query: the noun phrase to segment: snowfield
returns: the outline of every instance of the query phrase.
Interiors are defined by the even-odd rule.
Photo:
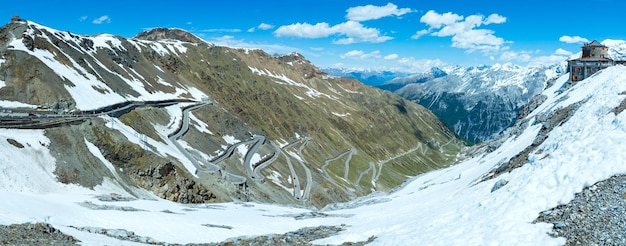
[[[602,71],[562,93],[558,93],[568,78],[566,74],[543,92],[549,99],[528,116],[527,128],[518,136],[509,138],[496,150],[464,161],[454,166],[417,176],[393,193],[373,195],[343,204],[335,204],[319,211],[331,216],[297,220],[292,216],[315,211],[311,209],[252,203],[234,203],[195,205],[183,205],[159,199],[107,202],[97,200],[96,195],[113,193],[128,195],[117,183],[108,181],[92,190],[76,186],[59,184],[53,173],[55,160],[47,148],[49,141],[40,130],[0,130],[0,224],[32,222],[47,222],[82,241],[86,245],[135,244],[101,235],[82,232],[70,227],[94,226],[109,229],[123,229],[167,243],[194,243],[223,241],[229,238],[288,232],[304,227],[324,225],[338,226],[344,224],[346,229],[337,235],[315,241],[320,244],[338,244],[348,241],[363,241],[375,235],[374,245],[563,245],[566,239],[550,237],[547,233],[552,230],[552,224],[532,223],[540,212],[568,202],[585,187],[615,175],[626,173],[626,114],[612,112],[626,97],[626,67],[616,66]],[[490,180],[479,182],[480,178],[499,164],[510,159],[533,143],[542,126],[534,118],[579,102],[583,102],[570,119],[552,130],[545,141],[529,154],[528,162],[521,167]],[[139,211],[105,210],[93,210],[82,205],[85,201],[97,204],[135,208]],[[494,184],[501,179],[509,183],[491,193]],[[25,146],[21,149],[7,142],[12,138]],[[205,225],[219,225],[233,228],[210,227]],[[229,143],[232,137],[224,136],[225,141]],[[92,146],[89,151],[99,154]],[[158,153],[170,153],[166,149]]]

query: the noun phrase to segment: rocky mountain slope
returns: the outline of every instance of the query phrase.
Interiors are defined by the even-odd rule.
[[[51,173],[55,166],[48,161],[60,157],[51,150],[54,138],[47,137],[47,130],[0,129],[0,152],[1,169],[0,192],[0,201],[0,224],[21,224],[8,227],[15,233],[40,237],[48,242],[79,242],[85,245],[122,245],[138,243],[160,244],[217,243],[221,245],[332,244],[368,243],[387,245],[625,245],[626,241],[623,232],[626,228],[625,204],[626,188],[626,164],[626,67],[620,65],[603,70],[588,79],[571,84],[567,73],[553,81],[524,107],[518,121],[496,139],[464,148],[454,165],[410,178],[401,186],[388,193],[375,193],[344,203],[333,203],[321,209],[250,202],[233,202],[214,204],[180,204],[156,198],[140,199],[119,193],[120,188],[110,176],[92,189],[76,185],[59,183]],[[100,150],[88,138],[83,140],[95,157],[106,162]],[[153,175],[163,178],[170,168],[164,167]]]
[[[438,69],[422,74],[404,78],[398,78],[377,87],[389,90],[405,98],[416,102],[426,107],[439,117],[459,136],[474,143],[485,141],[512,125],[516,121],[520,107],[526,104],[533,96],[542,91],[550,79],[554,79],[565,71],[565,64],[545,67],[523,67],[511,64],[497,64],[493,66],[473,67],[468,68],[457,66]]]
[[[213,45],[179,29],[154,29],[130,39],[107,34],[88,36],[57,30],[29,21],[14,21],[0,28],[0,97],[3,156],[3,175],[10,173],[18,176],[4,180],[2,187],[9,189],[32,175],[20,163],[43,167],[42,175],[52,183],[72,184],[93,189],[103,186],[122,195],[135,198],[163,198],[180,203],[197,203],[235,201],[252,201],[319,206],[338,201],[347,201],[376,191],[388,191],[411,176],[450,165],[462,144],[429,110],[392,94],[366,86],[355,80],[328,76],[299,54],[271,56],[260,50],[235,49]],[[40,186],[28,187],[23,190],[40,190]]]

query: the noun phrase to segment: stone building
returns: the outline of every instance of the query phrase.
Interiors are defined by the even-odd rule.
[[[595,40],[585,44],[582,48],[582,53],[581,57],[577,59],[573,59],[568,61],[568,72],[570,72],[570,81],[579,81],[589,77],[598,71],[614,65],[616,64],[616,61],[608,57],[608,52],[609,48]]]

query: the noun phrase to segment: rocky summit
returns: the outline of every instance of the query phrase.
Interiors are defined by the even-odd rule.
[[[128,199],[151,199],[162,198],[181,203],[206,203],[232,201],[252,201],[320,207],[333,202],[346,201],[375,192],[388,191],[412,176],[450,165],[463,143],[427,109],[393,94],[364,85],[357,80],[332,77],[321,71],[299,53],[271,56],[261,50],[227,48],[208,43],[183,30],[159,28],[144,32],[133,38],[104,34],[89,36],[60,31],[26,20],[15,20],[0,29],[0,130],[9,154],[2,173],[12,173],[11,180],[17,182],[33,177],[31,168],[44,167],[42,173],[54,188],[55,182],[98,190],[103,188]],[[41,188],[28,185],[21,190],[37,190]],[[7,189],[16,185],[0,182]]]

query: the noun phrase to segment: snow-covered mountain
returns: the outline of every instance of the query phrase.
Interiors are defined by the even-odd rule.
[[[383,84],[376,86],[377,87],[384,90],[393,91],[400,89],[408,84],[417,83],[424,83],[432,80],[438,78],[446,76],[448,74],[444,70],[434,67],[429,70],[425,72],[411,75],[407,76],[399,76],[387,81]]]
[[[404,72],[392,71],[384,71],[361,69],[335,68],[323,68],[322,71],[330,75],[346,78],[353,78],[358,80],[368,85],[373,86],[377,86],[383,84],[388,81],[395,79],[395,78],[409,76],[409,74]]]
[[[608,52],[608,56],[612,59],[617,60],[626,60],[626,41],[622,40],[619,40],[607,39],[601,42],[601,43],[609,48]]]
[[[428,74],[396,79],[377,87],[390,90],[397,94],[422,105],[429,109],[439,117],[460,136],[474,143],[484,141],[515,123],[520,107],[526,104],[535,95],[543,90],[548,80],[554,79],[565,71],[565,63],[551,66],[524,67],[508,63],[489,66],[471,67],[449,66]]]
[[[608,186],[596,183],[626,172],[626,66],[614,66],[564,90],[569,75],[562,75],[540,93],[539,99],[501,139],[466,149],[453,166],[414,177],[401,188],[388,194],[378,193],[346,203],[332,204],[322,210],[254,203],[224,203],[208,205],[184,205],[160,199],[126,199],[126,192],[109,179],[92,189],[58,182],[53,174],[54,166],[49,160],[56,158],[49,148],[51,141],[42,130],[0,130],[0,140],[11,144],[0,144],[2,171],[0,201],[0,224],[32,222],[45,222],[89,245],[132,244],[131,240],[144,242],[199,243],[239,240],[254,242],[281,238],[274,235],[257,239],[251,237],[314,227],[313,232],[299,232],[282,238],[287,245],[305,237],[317,244],[340,244],[346,242],[369,242],[373,245],[518,245],[609,244],[622,245],[626,243],[623,233],[626,228],[625,209],[622,205],[626,186]],[[596,235],[567,242],[563,232],[570,228]],[[564,214],[557,210],[575,201],[583,204]],[[615,196],[615,203],[599,205],[598,197]],[[96,157],[107,163],[96,147],[89,147]],[[562,217],[562,221],[543,221],[540,217]],[[597,211],[599,218],[585,217],[591,211]],[[19,140],[20,148],[10,139]],[[582,193],[590,199],[579,199]],[[608,225],[603,221],[619,221]]]

